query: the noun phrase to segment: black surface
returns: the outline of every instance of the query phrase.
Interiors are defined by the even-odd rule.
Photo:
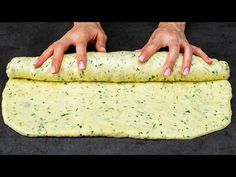
[[[124,0],[114,1],[116,0],[108,1],[104,0],[96,1],[89,1],[67,0],[66,3],[51,3],[47,0],[34,1],[22,0],[20,1],[15,1],[14,6],[16,7],[12,13],[8,13],[12,10],[12,1],[4,1],[4,8],[1,9],[0,14],[0,21],[6,22],[11,21],[50,21],[59,21],[63,22],[68,21],[108,21],[106,22],[115,21],[150,21],[148,22],[157,21],[236,21],[234,0],[214,1],[213,5],[210,0],[198,0],[194,5],[191,3],[184,3],[175,0],[161,1],[146,0],[145,3],[139,3],[135,0]]]
[[[232,100],[232,111],[233,109],[232,123],[226,129],[192,140],[181,141],[177,140],[144,140],[105,138],[102,137],[96,138],[28,138],[18,134],[3,124],[2,115],[0,117],[0,154],[236,154],[236,138],[235,103],[235,97]],[[35,56],[40,54],[49,44],[58,39],[71,27],[72,23],[0,23],[0,90],[1,94],[7,81],[5,71],[6,65],[12,57],[19,56]],[[236,56],[235,43],[236,45],[236,23],[211,23],[189,23],[187,27],[187,36],[190,42],[199,46],[207,52],[209,56],[226,60],[230,64],[231,74],[230,81],[234,90],[236,83],[234,76],[236,75],[235,71],[236,64],[235,60]],[[108,36],[107,51],[132,50],[143,46],[157,25],[157,23],[137,23],[128,22],[124,23],[103,23],[102,25]],[[75,51],[71,48],[70,52]]]

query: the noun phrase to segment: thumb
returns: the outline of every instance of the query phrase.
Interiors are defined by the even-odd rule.
[[[95,46],[97,51],[100,52],[106,52],[106,44],[107,38],[105,34],[99,33],[98,34]]]

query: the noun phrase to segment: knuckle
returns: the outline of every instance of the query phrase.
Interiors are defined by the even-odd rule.
[[[44,53],[42,53],[39,58],[39,60],[44,60],[42,59],[46,57],[46,54]]]
[[[88,60],[84,57],[78,57],[77,60],[77,62],[81,62],[82,61],[84,63],[88,62],[86,61]]]
[[[57,65],[57,64],[59,60],[59,58],[54,56],[53,55],[52,63],[56,65]]]
[[[39,56],[39,60],[46,58],[47,56],[48,51],[46,50]]]
[[[84,28],[81,28],[77,31],[76,32],[77,35],[82,35],[86,34],[88,30]]]
[[[175,58],[171,57],[170,56],[167,60],[167,64],[172,65],[175,63]]]
[[[180,38],[179,34],[174,31],[167,31],[166,33],[169,35],[172,40],[178,40]]]
[[[86,46],[86,42],[84,41],[76,41],[76,45],[80,47]]]
[[[183,65],[186,66],[190,66],[192,62],[192,60],[186,59],[183,61]]]
[[[77,58],[80,60],[84,60],[86,57],[86,51],[82,50],[77,50],[76,54],[77,52]]]
[[[162,45],[157,41],[155,40],[151,40],[147,46],[150,50],[155,50],[160,46]]]
[[[186,46],[185,49],[188,50],[192,55],[193,51],[193,50],[191,46]]]
[[[103,35],[106,42],[107,38],[107,35],[105,33]]]
[[[184,58],[184,62],[189,63],[193,62],[192,61],[192,57],[193,56]]]
[[[48,47],[44,52],[46,51],[54,48],[55,42],[53,43],[49,46]]]
[[[54,41],[56,42],[53,42],[51,46],[54,47],[58,42],[59,41]],[[49,45],[49,47],[50,47],[50,46]]]
[[[179,50],[180,47],[179,44],[175,43],[170,46],[174,49],[172,50]]]
[[[150,55],[149,53],[150,53],[146,47],[142,52],[142,55],[145,56],[144,59],[148,58],[146,57]]]
[[[177,47],[176,48],[180,46],[179,42],[177,42],[179,41],[174,39],[173,41],[173,39],[169,41],[169,45],[173,47]]]
[[[197,50],[195,51],[201,52],[202,50],[202,49],[198,47],[194,48]]]
[[[155,47],[157,42],[155,41],[157,40],[152,40],[149,42],[149,46],[154,47]]]
[[[161,36],[161,33],[157,34],[158,33],[155,33],[151,35],[151,40],[156,40],[157,39],[160,34]]]
[[[64,44],[62,42],[58,42],[55,44],[55,48],[60,49],[64,48]]]
[[[158,37],[160,35],[161,36],[166,34],[166,31],[162,29],[163,30],[158,29],[157,30],[156,29],[152,35],[153,38]]]
[[[191,48],[191,45],[187,42],[185,41],[182,43],[184,47],[189,48]]]
[[[103,31],[99,31],[98,34],[105,38],[107,38],[107,36],[105,32]]]
[[[151,41],[147,47],[148,50],[151,51],[155,50],[157,46],[156,45],[154,41]]]
[[[66,37],[72,40],[72,41],[76,41],[83,37],[83,33],[82,35],[81,32],[76,32],[72,33],[70,36]]]
[[[189,51],[193,52],[193,48],[189,45],[185,47],[188,49],[189,49]]]
[[[148,52],[146,47],[145,46],[142,50],[141,52],[140,50],[141,54],[142,55],[146,56]]]
[[[174,66],[174,63],[167,63],[165,67],[163,68],[170,68],[172,70]]]

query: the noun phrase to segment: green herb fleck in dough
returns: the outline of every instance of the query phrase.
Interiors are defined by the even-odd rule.
[[[63,117],[69,115],[70,115],[70,113],[66,113],[59,116]]]

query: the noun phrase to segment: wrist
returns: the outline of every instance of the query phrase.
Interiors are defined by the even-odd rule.
[[[74,26],[77,26],[85,23],[89,24],[88,23],[98,24],[97,25],[101,26],[100,23],[101,22],[73,22]]]
[[[186,31],[185,30],[186,22],[160,22],[159,25],[159,27],[165,27],[163,28],[171,27],[176,29],[182,32]]]

